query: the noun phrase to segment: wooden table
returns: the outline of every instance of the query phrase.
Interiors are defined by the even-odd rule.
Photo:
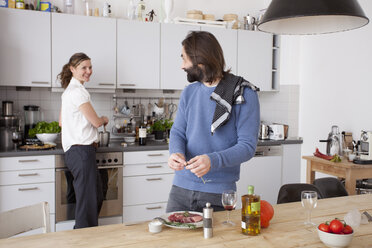
[[[16,247],[29,248],[90,247],[109,247],[142,248],[146,247],[176,248],[191,247],[214,248],[263,247],[267,248],[274,247],[324,247],[319,238],[315,227],[308,228],[302,223],[305,219],[305,214],[300,202],[274,205],[275,214],[268,228],[262,230],[260,236],[246,236],[241,233],[240,225],[241,211],[237,210],[231,212],[231,219],[236,223],[235,227],[224,226],[220,223],[226,219],[226,212],[214,212],[213,235],[212,239],[203,239],[203,228],[192,230],[181,230],[164,227],[162,232],[156,234],[148,233],[148,222],[130,226],[121,224],[44,234],[0,240],[0,247],[9,248]],[[348,211],[355,208],[361,211],[367,211],[372,215],[372,195],[357,195],[344,197],[323,199],[318,201],[318,205],[312,214],[312,221],[318,224],[336,217],[343,218]],[[372,247],[372,221],[368,224],[362,225],[356,230],[350,247]]]
[[[302,156],[303,159],[307,160],[307,165],[306,182],[312,184],[315,179],[315,172],[319,172],[343,178],[345,178],[345,187],[349,195],[356,195],[356,180],[361,179],[372,178],[372,165],[361,165],[350,162],[343,158],[341,162],[333,162],[320,158],[313,156]]]

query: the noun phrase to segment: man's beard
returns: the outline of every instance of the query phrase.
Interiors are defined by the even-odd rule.
[[[199,66],[195,65],[192,66],[192,67],[185,69],[184,69],[187,74],[187,80],[191,83],[195,82],[196,81],[202,82],[204,79],[204,74],[202,70]]]

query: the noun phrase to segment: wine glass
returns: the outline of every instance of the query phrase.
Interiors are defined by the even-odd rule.
[[[12,132],[12,140],[14,144],[14,149],[17,149],[17,145],[22,141],[22,133],[19,131],[16,130]]]
[[[305,225],[313,226],[317,225],[315,223],[311,222],[311,212],[317,205],[317,199],[318,197],[317,192],[313,191],[302,191],[301,194],[301,201],[302,205],[307,212],[307,220],[303,223],[305,223]]]
[[[222,224],[235,226],[235,224],[231,221],[230,220],[230,211],[234,209],[235,209],[237,200],[237,195],[235,191],[233,190],[227,190],[222,193],[222,205],[223,205],[225,210],[227,210],[227,220],[222,222]]]

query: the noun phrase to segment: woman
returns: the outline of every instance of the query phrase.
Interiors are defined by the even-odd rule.
[[[98,139],[98,132],[97,128],[108,123],[108,118],[105,116],[98,117],[92,106],[89,92],[84,88],[84,83],[89,81],[92,71],[91,59],[83,53],[75,53],[70,59],[68,63],[64,65],[62,71],[58,76],[62,83],[62,86],[65,90],[61,97],[62,100],[59,125],[62,127],[62,146],[65,153],[65,164],[71,172],[73,176],[73,184],[76,197],[75,220],[75,228],[81,228],[94,226],[98,226],[98,217],[102,204],[103,198],[100,179],[96,163],[96,146]]]

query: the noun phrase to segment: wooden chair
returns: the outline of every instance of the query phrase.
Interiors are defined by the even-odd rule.
[[[303,183],[296,183],[292,184],[286,184],[282,185],[279,191],[277,200],[277,204],[301,201],[301,192],[304,191],[316,191],[319,199],[323,198],[323,197],[320,191],[315,185]]]
[[[37,204],[23,207],[15,209],[0,213],[0,238],[6,238],[22,233],[30,231],[35,229],[42,228],[44,233],[50,232],[50,221],[49,206],[47,202],[42,202]]]

